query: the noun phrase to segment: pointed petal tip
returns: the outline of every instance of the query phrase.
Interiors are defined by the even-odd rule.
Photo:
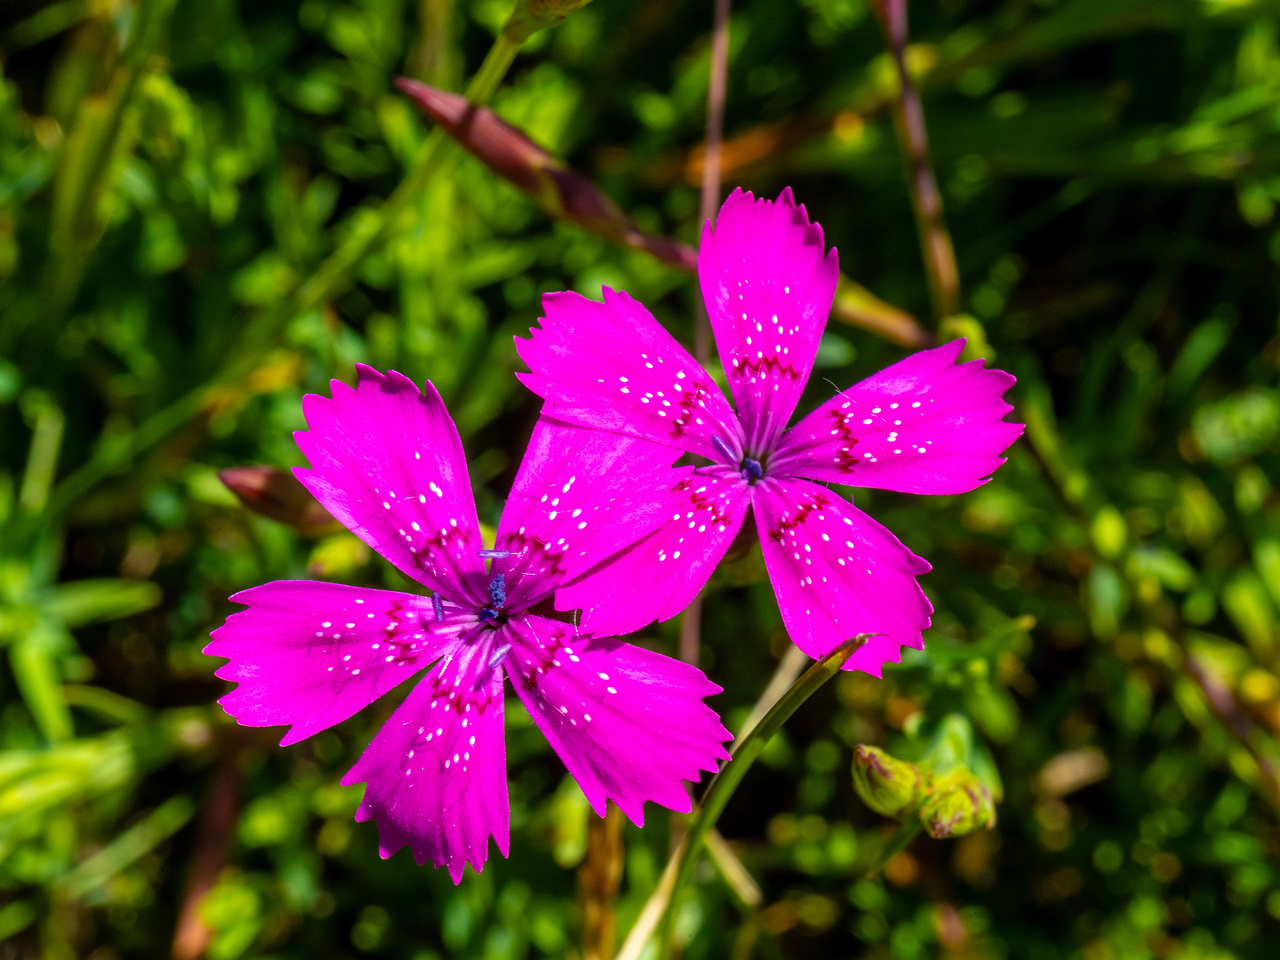
[[[310,735],[299,731],[298,726],[293,726],[282,737],[279,744],[282,747],[287,747],[306,739]]]

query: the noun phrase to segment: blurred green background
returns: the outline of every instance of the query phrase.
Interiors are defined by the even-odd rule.
[[[365,362],[437,384],[463,433],[483,520],[494,522],[536,414],[510,339],[534,323],[541,291],[624,287],[688,343],[697,291],[687,274],[544,214],[533,202],[450,142],[427,170],[419,160],[430,126],[391,85],[401,73],[462,91],[512,8],[510,0],[7,0],[0,11],[0,683],[0,958],[581,958],[589,809],[525,713],[508,712],[513,850],[455,888],[444,872],[377,857],[375,828],[351,821],[360,793],[337,783],[401,693],[312,740],[281,750],[277,732],[235,728],[213,702],[226,689],[200,651],[237,589],[286,576],[401,586],[394,570],[342,532],[297,529],[245,510],[218,481],[218,470],[243,464],[296,465],[301,396]],[[962,282],[963,325],[986,355],[1020,379],[1010,396],[1029,429],[993,482],[964,497],[918,498],[857,490],[857,501],[935,565],[923,582],[938,611],[925,651],[875,679],[848,674],[823,688],[773,741],[726,811],[720,830],[762,894],[754,906],[707,864],[677,916],[683,956],[1217,960],[1280,957],[1280,542],[1277,263],[1280,259],[1280,3],[1268,0],[916,0],[907,61],[920,87]],[[904,168],[889,112],[897,87],[881,31],[864,0],[737,0],[732,17],[724,181],[770,195],[789,184],[838,249],[845,274],[934,330]],[[604,191],[645,230],[695,243],[712,14],[708,0],[598,0],[524,43],[493,103],[499,113]],[[917,758],[943,723],[972,727],[976,755],[993,760],[1004,789],[996,829],[941,842],[923,836],[869,877],[895,825],[858,802],[848,770],[857,743]],[[719,575],[705,607],[703,666],[726,691],[713,702],[736,730],[789,646],[757,556]],[[809,407],[907,352],[863,326],[832,320],[806,403]],[[667,856],[671,821],[652,806],[644,831],[626,826],[617,922],[621,939],[653,888]],[[672,653],[675,622],[638,638]]]

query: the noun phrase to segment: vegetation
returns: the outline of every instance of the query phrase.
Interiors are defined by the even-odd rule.
[[[608,957],[640,916],[684,827],[652,807],[643,830],[596,816],[514,700],[508,708],[513,848],[458,885],[403,853],[382,862],[373,825],[352,822],[361,789],[337,784],[403,691],[326,734],[280,749],[278,731],[237,728],[214,702],[226,689],[201,651],[238,589],[287,576],[409,588],[393,568],[298,504],[248,510],[217,477],[226,467],[297,465],[302,398],[365,362],[435,382],[461,428],[483,521],[496,519],[539,406],[518,381],[513,337],[529,330],[544,291],[625,288],[691,344],[698,296],[676,245],[636,241],[638,232],[696,244],[711,42],[711,3],[521,1],[396,0],[11,0],[0,14],[0,676],[0,958],[442,958]],[[688,958],[792,957],[1263,960],[1280,951],[1280,419],[1280,231],[1280,5],[1272,0],[916,0],[911,9],[905,93],[879,18],[896,0],[738,0],[731,21],[723,180],[770,196],[789,185],[837,248],[848,283],[823,343],[808,406],[938,337],[969,336],[969,349],[1019,377],[1010,397],[1028,430],[991,483],[955,498],[846,491],[935,567],[922,581],[937,610],[926,648],[876,679],[846,672],[812,692],[746,770],[659,932]],[[798,674],[758,552],[721,568],[703,605],[701,665],[726,691],[712,703],[740,731],[771,680]],[[393,84],[402,74],[488,102],[581,191],[597,186],[617,207],[597,219],[574,215],[554,189],[532,197],[438,131]],[[861,788],[894,821],[860,801],[850,767],[857,755],[944,771],[960,759],[992,794],[996,826],[941,840],[919,831],[915,811]],[[894,119],[918,87],[946,219],[919,204],[920,130]],[[681,624],[673,620],[633,639],[674,654]]]

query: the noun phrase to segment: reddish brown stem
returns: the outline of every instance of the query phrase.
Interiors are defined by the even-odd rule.
[[[1229,688],[1220,682],[1202,666],[1194,655],[1187,651],[1184,656],[1185,669],[1197,684],[1208,703],[1230,733],[1249,754],[1258,768],[1262,790],[1274,809],[1280,811],[1280,775],[1272,761],[1256,748],[1253,737],[1254,725]]]
[[[208,947],[211,932],[201,916],[200,908],[205,897],[214,886],[226,863],[239,812],[241,780],[240,765],[241,748],[237,743],[229,746],[214,775],[213,781],[203,807],[190,873],[180,909],[171,950],[173,960],[198,960]]]
[[[711,53],[704,157],[702,167],[700,217],[700,225],[714,220],[720,203],[721,181],[721,151],[723,136],[725,103],[727,95],[727,70],[731,0],[715,0]],[[704,364],[710,359],[711,331],[704,307],[699,299],[695,330],[694,355],[699,362]]]
[[[700,223],[714,222],[720,199],[720,161],[727,87],[727,67],[731,0],[715,0],[710,67],[704,161],[702,170]],[[699,658],[702,598],[700,593],[686,609],[681,620],[680,657],[687,662],[697,665]],[[711,357],[711,331],[704,303],[700,295],[697,299],[694,336],[694,357],[705,366]]]
[[[624,818],[620,809],[610,802],[604,819],[589,814],[587,852],[578,876],[583,928],[583,960],[613,960],[616,937],[616,901],[620,886],[624,858],[623,835]]]
[[[908,35],[907,0],[874,0],[872,5],[883,28],[899,81],[899,93],[894,108],[895,124],[908,164],[909,185],[933,307],[938,320],[959,313],[960,299],[959,276],[952,241],[944,218],[942,200],[929,155],[927,131],[919,91],[910,75],[906,59]]]

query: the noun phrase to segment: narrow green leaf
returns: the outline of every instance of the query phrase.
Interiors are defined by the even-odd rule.
[[[13,645],[10,650],[11,667],[24,700],[43,735],[52,743],[68,740],[73,734],[73,727],[69,710],[61,692],[60,680],[55,662],[56,651],[64,639],[56,628],[46,624],[39,624]]]
[[[83,862],[62,878],[58,885],[61,891],[70,898],[81,899],[91,895],[113,877],[145,855],[186,825],[195,812],[195,805],[187,796],[180,795],[170,799],[149,814],[144,820],[122,833],[110,844]]]
[[[68,628],[73,628],[84,624],[119,619],[150,609],[160,602],[162,595],[160,588],[155,583],[116,579],[92,579],[71,582],[57,586],[45,606],[45,612]]]

